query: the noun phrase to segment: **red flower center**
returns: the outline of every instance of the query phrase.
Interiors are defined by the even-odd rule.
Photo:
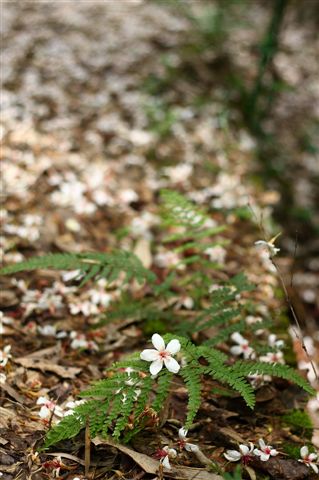
[[[166,457],[168,454],[166,450],[162,449],[159,449],[155,452],[154,457],[159,460]]]
[[[159,356],[163,359],[167,358],[169,356],[169,352],[168,352],[165,350],[159,352]]]

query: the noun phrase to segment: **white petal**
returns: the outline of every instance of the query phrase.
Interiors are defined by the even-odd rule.
[[[154,361],[158,359],[159,358],[159,354],[157,350],[151,349],[146,349],[141,352],[140,357],[142,360],[149,361]]]
[[[248,454],[249,452],[249,447],[243,444],[240,444],[239,447],[239,449],[241,453],[243,456]]]
[[[155,333],[152,337],[152,343],[155,348],[159,351],[161,351],[165,350],[165,343],[163,339],[159,334]]]
[[[44,397],[45,396],[40,396],[37,400],[36,404],[41,405],[42,403],[42,405],[47,403],[49,401],[48,398]]]
[[[51,416],[51,412],[46,406],[42,406],[40,410],[39,415],[40,418],[45,419],[49,418]]]
[[[166,357],[168,358],[164,358],[164,363],[166,367],[169,371],[173,373],[177,373],[180,369],[180,365],[178,363],[175,359],[171,357]]]
[[[278,453],[276,449],[271,449],[270,454],[271,456],[275,456],[279,454]]]
[[[153,375],[157,375],[163,367],[163,361],[162,359],[158,359],[154,361],[153,361],[150,366],[150,373]]]
[[[260,456],[262,452],[258,449],[256,447],[253,451],[254,455],[259,456]]]
[[[260,459],[260,460],[264,462],[264,461],[268,461],[268,460],[270,456],[270,455],[263,452],[261,452]]]
[[[235,332],[231,335],[231,339],[239,345],[246,344],[247,342],[247,341],[239,332]]]
[[[197,445],[189,443],[186,443],[185,446],[186,451],[192,452],[195,453],[199,451],[199,447]]]
[[[311,453],[308,458],[309,458],[309,459],[311,462],[317,459],[317,454],[313,453]]]
[[[180,440],[185,440],[187,436],[188,430],[187,430],[182,427],[182,428],[179,429],[178,433]]]
[[[161,461],[161,462],[166,469],[170,470],[171,468],[169,460],[168,455],[164,457]]]
[[[259,246],[268,247],[268,243],[266,241],[260,240],[255,242],[254,242],[256,246]]]
[[[318,466],[316,464],[312,463],[309,464],[310,466],[314,471],[314,472],[318,474],[319,472]]]
[[[303,446],[302,448],[301,446],[300,453],[301,457],[304,458],[308,456],[309,451],[307,446]]]
[[[266,447],[266,445],[263,439],[261,438],[259,441],[259,443],[261,450],[264,450]]]
[[[230,461],[234,462],[235,461],[239,461],[241,457],[241,453],[235,450],[227,450],[226,453],[224,453],[225,458]]]
[[[176,458],[177,456],[177,451],[175,449],[169,448],[168,450],[168,454],[170,458]]]
[[[240,346],[234,346],[230,348],[231,355],[232,354],[237,356],[242,354],[243,352],[242,347]]]
[[[170,341],[167,346],[166,349],[171,355],[173,355],[179,352],[181,347],[179,340],[175,339],[174,339]]]
[[[246,359],[250,358],[252,353],[253,353],[253,349],[249,347],[250,348],[248,348],[245,350],[243,350],[243,354],[245,359]]]

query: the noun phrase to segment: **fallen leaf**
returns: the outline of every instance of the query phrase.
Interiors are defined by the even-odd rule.
[[[81,372],[81,368],[68,367],[60,366],[45,360],[41,360],[36,358],[34,359],[25,357],[21,357],[14,360],[15,363],[21,365],[25,368],[31,368],[39,370],[43,372],[52,372],[59,376],[63,378],[75,378],[75,376]]]
[[[116,443],[109,439],[103,439],[98,436],[91,440],[94,445],[107,445],[115,448],[127,455],[131,458],[147,473],[154,475],[158,473],[159,462],[156,460],[144,454],[137,452],[126,446]],[[196,480],[222,480],[221,476],[212,473],[202,468],[180,467],[172,467],[172,470],[165,470],[165,476],[168,477],[184,480],[192,480],[196,478]]]

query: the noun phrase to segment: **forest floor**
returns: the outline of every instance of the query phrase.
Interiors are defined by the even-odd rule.
[[[255,247],[254,241],[271,239],[281,228],[273,222],[272,213],[281,200],[281,193],[275,188],[264,189],[255,157],[256,141],[240,122],[238,112],[224,103],[230,92],[222,83],[231,62],[237,63],[249,82],[256,72],[247,67],[257,55],[246,47],[253,33],[248,29],[234,29],[232,37],[224,40],[222,51],[194,50],[199,33],[191,29],[188,16],[155,2],[132,1],[104,2],[4,3],[2,29],[4,44],[2,79],[3,198],[1,247],[5,265],[36,255],[51,252],[109,251],[115,247],[132,251],[160,277],[171,267],[170,251],[157,246],[161,237],[159,195],[161,189],[179,190],[208,211],[214,225],[226,225],[222,247],[210,253],[221,268],[213,272],[212,283],[243,271],[256,288],[253,299],[260,304],[258,315],[270,315],[276,322],[279,334],[292,346],[303,375],[318,388],[310,363],[319,365],[319,332],[315,324],[318,312],[317,239],[307,238],[299,243],[304,256],[306,243],[309,254],[294,273],[295,289],[288,288],[302,322],[308,354],[304,352],[297,337],[293,338],[280,281],[276,272]],[[149,431],[121,450],[107,443],[92,446],[92,463],[86,478],[83,437],[65,444],[63,451],[37,452],[51,422],[41,414],[43,396],[63,411],[92,380],[104,379],[105,369],[128,352],[143,350],[154,330],[151,322],[122,318],[96,329],[97,321],[108,316],[119,297],[119,288],[93,283],[81,288],[64,272],[39,271],[1,279],[1,326],[2,356],[0,412],[0,471],[4,480],[53,478],[57,467],[51,459],[61,457],[60,478],[154,479],[154,473],[136,457],[136,452],[152,457],[160,445],[175,441],[177,427],[182,427],[186,392],[178,386],[167,422],[160,432]],[[259,387],[254,415],[234,398],[223,397],[202,407],[192,438],[221,470],[232,470],[223,456],[225,450],[263,437],[283,454],[264,463],[256,460],[252,466],[259,478],[298,480],[310,478],[312,470],[288,455],[285,445],[311,442],[318,447],[318,397],[308,401],[308,411],[315,427],[312,440],[306,427],[281,422],[283,413],[305,407],[308,399],[293,386],[279,380]],[[307,110],[309,118],[317,112],[319,95],[312,63],[316,49],[296,23],[285,33],[291,49],[277,59],[277,70],[291,76],[285,80],[295,86],[307,79],[307,94],[294,96],[300,115]],[[312,213],[316,200],[313,180],[318,174],[318,167],[307,146],[294,188]],[[295,244],[283,231],[280,245],[288,253],[277,258],[287,286],[290,282]],[[184,455],[178,462],[190,470],[185,477],[172,472],[171,477],[214,479],[197,458]],[[270,127],[278,130],[294,116],[289,88],[276,106],[277,122]],[[178,291],[172,300],[177,315],[193,315]],[[247,15],[265,28],[264,9],[256,2]],[[290,124],[287,152],[297,147],[289,135],[298,126]],[[148,295],[147,287],[135,292],[136,296]]]

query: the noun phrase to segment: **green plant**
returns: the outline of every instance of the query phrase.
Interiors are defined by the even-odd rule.
[[[311,439],[313,430],[313,425],[310,417],[305,411],[296,409],[282,416],[282,420],[285,425],[292,427],[293,431],[306,437]]]
[[[268,375],[280,377],[295,383],[309,393],[314,393],[309,384],[291,368],[285,365],[261,362],[249,359],[236,361],[220,348],[234,331],[238,334],[247,328],[245,320],[246,311],[254,310],[252,301],[243,301],[241,295],[248,295],[253,288],[242,273],[221,284],[215,280],[214,289],[210,288],[214,279],[214,273],[219,267],[218,263],[210,261],[207,257],[207,248],[223,244],[225,239],[212,240],[212,236],[218,235],[225,231],[225,226],[212,226],[208,214],[178,192],[163,191],[162,196],[162,208],[163,228],[169,231],[162,243],[180,256],[180,261],[160,283],[154,273],[144,267],[138,258],[132,253],[120,250],[109,253],[53,254],[35,258],[4,268],[0,271],[4,275],[40,268],[51,268],[65,270],[78,270],[82,280],[81,285],[92,279],[105,278],[110,282],[119,281],[126,283],[135,279],[141,283],[147,283],[150,294],[141,300],[133,299],[128,288],[124,293],[121,300],[108,315],[108,321],[113,321],[117,318],[133,317],[142,322],[153,321],[166,325],[168,332],[163,340],[179,342],[181,349],[179,353],[180,369],[178,373],[188,390],[188,401],[185,428],[190,428],[201,405],[201,393],[203,384],[216,388],[216,383],[227,387],[229,396],[234,391],[240,394],[248,407],[253,408],[255,403],[255,392],[247,377],[254,375]],[[73,437],[88,424],[92,435],[112,435],[117,439],[128,441],[142,429],[159,423],[169,399],[174,377],[172,370],[162,369],[158,375],[150,376],[149,365],[135,353],[112,366],[107,372],[107,377],[97,382],[79,395],[86,401],[76,407],[71,415],[66,416],[48,432],[45,445],[47,448],[61,440]],[[195,300],[194,312],[187,320],[172,308],[171,300],[177,292],[190,293]],[[193,334],[201,336],[202,340],[196,344],[191,341]]]
[[[134,278],[140,283],[147,281],[152,282],[155,278],[154,274],[148,270],[144,268],[141,262],[135,255],[128,251],[119,250],[109,254],[107,253],[90,252],[86,253],[76,253],[50,254],[38,257],[34,257],[28,260],[2,268],[0,274],[5,275],[39,269],[72,270],[78,270],[78,278],[81,278],[80,287],[92,279],[106,278],[110,283],[118,279],[121,273],[126,273],[122,283],[126,283]]]
[[[163,406],[169,397],[173,376],[171,372],[164,368],[157,377],[153,378],[148,374],[148,365],[134,354],[125,360],[114,364],[109,371],[110,377],[97,382],[80,394],[82,398],[88,399],[86,403],[76,407],[73,414],[62,419],[60,423],[48,433],[45,445],[47,447],[60,441],[75,436],[89,421],[92,436],[112,434],[117,440],[121,437],[124,441],[128,440],[145,426],[149,419],[150,414],[159,421]],[[169,334],[164,336],[165,342],[176,338],[181,344],[181,356],[183,364],[180,373],[188,392],[188,401],[185,428],[190,428],[201,404],[201,387],[205,376],[229,386],[240,394],[250,408],[254,408],[255,400],[254,390],[246,379],[247,375],[255,373],[275,375],[293,381],[311,394],[312,389],[302,377],[285,365],[272,365],[260,362],[251,362],[238,361],[231,365],[227,364],[228,356],[213,347],[197,346],[182,337]]]

